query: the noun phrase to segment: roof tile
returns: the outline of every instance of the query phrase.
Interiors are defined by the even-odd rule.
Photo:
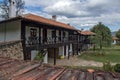
[[[81,31],[80,33],[83,35],[95,35],[95,33],[90,31]]]
[[[53,20],[48,19],[37,15],[31,14],[24,14],[26,15],[22,15],[22,19],[23,18],[35,21],[47,24],[54,25],[54,26],[64,28],[74,30],[78,30],[72,26],[71,26],[67,24],[63,23]]]

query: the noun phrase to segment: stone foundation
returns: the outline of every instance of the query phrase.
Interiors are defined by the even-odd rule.
[[[20,40],[18,41],[12,41],[8,42],[0,43],[0,56],[5,57],[9,57],[10,58],[23,60],[24,59],[23,56],[23,50],[21,41]]]

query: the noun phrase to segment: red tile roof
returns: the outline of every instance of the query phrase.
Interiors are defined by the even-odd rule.
[[[35,62],[25,61],[17,60],[6,58],[0,57],[0,80],[120,80],[120,75],[119,73],[115,73],[100,71],[96,71],[96,70],[92,72],[90,71],[79,69],[68,69],[63,67],[49,66],[42,65],[42,67],[39,63]]]
[[[115,35],[114,37],[113,35],[112,40],[118,40],[118,39]]]
[[[31,14],[24,14],[26,15],[22,15],[21,17],[26,19],[35,21],[46,24],[53,25],[57,27],[59,27],[73,30],[78,30],[72,26],[71,26],[67,24],[63,23],[53,20],[48,19],[37,15]]]
[[[90,31],[81,31],[80,34],[85,35],[95,35],[95,33]]]

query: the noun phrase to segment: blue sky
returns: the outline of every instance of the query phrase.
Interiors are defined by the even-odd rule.
[[[120,4],[120,0],[33,0],[24,0],[25,2],[25,9],[24,13],[31,13],[39,15],[50,19],[51,17],[51,15],[57,15],[57,21],[58,21],[66,23],[71,23],[69,24],[79,29],[82,29],[87,30],[91,28],[99,22],[101,22],[107,26],[112,30],[110,31],[118,31],[116,30],[120,29],[120,8],[119,10]]]

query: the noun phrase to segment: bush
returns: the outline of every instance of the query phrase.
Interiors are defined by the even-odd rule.
[[[120,74],[120,64],[116,64],[114,67],[114,71],[117,72],[119,72]]]
[[[111,61],[105,61],[107,62],[103,62],[103,70],[108,71],[113,71],[113,67],[110,62]]]
[[[35,60],[43,60],[44,56],[43,56],[42,52],[38,51],[37,56],[36,54]]]
[[[106,56],[106,52],[104,51],[98,51],[100,52],[97,51],[93,53],[95,54],[93,55],[98,56]]]

